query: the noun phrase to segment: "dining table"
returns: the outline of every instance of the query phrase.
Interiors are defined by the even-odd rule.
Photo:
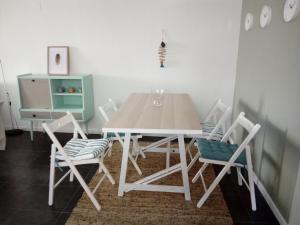
[[[123,196],[125,192],[132,191],[146,191],[163,192],[184,193],[185,200],[191,200],[185,144],[185,137],[197,136],[201,136],[202,132],[200,121],[195,105],[189,94],[185,93],[164,93],[158,96],[152,93],[131,93],[115,114],[113,114],[110,120],[102,129],[103,132],[121,133],[125,133],[119,182],[118,196]],[[130,146],[131,134],[145,134],[161,136],[165,135],[164,139],[158,140],[159,144],[167,143],[173,140],[178,140],[178,150],[180,162],[174,165],[162,169],[162,170],[148,176],[146,176],[132,183],[126,182],[127,168]],[[182,185],[169,185],[151,184],[155,181],[181,171]]]

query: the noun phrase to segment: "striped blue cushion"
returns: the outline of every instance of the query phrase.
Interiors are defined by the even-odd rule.
[[[72,139],[64,146],[64,150],[71,160],[81,160],[98,158],[102,152],[104,152],[108,147],[109,143],[108,139]],[[55,157],[59,160],[64,160],[64,157],[58,152]]]
[[[215,127],[215,124],[209,123],[201,123],[203,133],[203,137],[208,137],[211,133]],[[222,138],[224,134],[221,128],[219,128],[212,137],[212,139],[217,140],[223,139]]]
[[[198,148],[200,152],[202,158],[213,160],[224,161],[228,162],[238,147],[238,145],[234,144],[230,144],[218,141],[209,140],[201,138],[200,137],[197,141]],[[241,164],[246,165],[246,156],[244,150],[240,155],[235,162]]]

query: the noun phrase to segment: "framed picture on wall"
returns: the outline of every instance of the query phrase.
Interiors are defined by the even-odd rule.
[[[67,46],[48,46],[47,50],[48,58],[48,74],[51,75],[68,75],[69,71],[69,47]]]

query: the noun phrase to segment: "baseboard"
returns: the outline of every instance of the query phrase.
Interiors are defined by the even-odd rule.
[[[274,214],[278,221],[281,225],[288,225],[288,224],[280,212],[270,196],[265,188],[261,182],[256,175],[255,173],[254,175],[254,181],[258,189],[263,196],[270,208]]]

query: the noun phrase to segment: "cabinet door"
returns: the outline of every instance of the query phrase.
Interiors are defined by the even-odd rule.
[[[21,98],[22,108],[31,108],[46,109],[50,109],[51,107],[51,98],[50,94],[49,81],[46,79],[20,79],[20,94]]]

